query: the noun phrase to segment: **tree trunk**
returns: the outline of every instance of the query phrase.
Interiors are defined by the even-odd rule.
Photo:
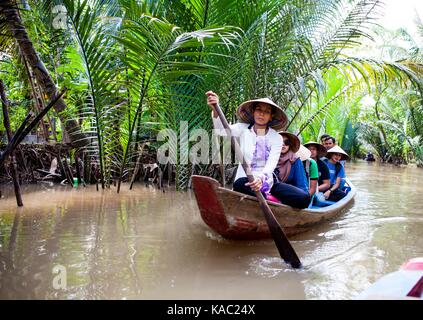
[[[25,57],[23,57],[24,66],[27,73],[29,82],[32,90],[32,94],[37,112],[40,112],[44,107],[45,106],[40,103],[41,102],[35,87],[35,84],[33,80],[33,75],[29,68],[27,63],[25,59]],[[48,129],[43,120],[40,123],[40,125],[44,134],[45,141],[48,142],[49,140],[49,134]],[[46,116],[50,124],[50,120],[47,113],[47,115]]]
[[[382,148],[383,156],[382,158],[384,161],[386,157],[389,150],[390,151],[391,150],[390,146],[388,142],[387,135],[385,131],[383,126],[381,124],[377,124],[377,126],[382,134],[384,146],[382,146]],[[375,107],[374,105],[375,110],[375,114],[379,122],[381,119],[378,108],[383,94],[386,91],[387,87],[385,87],[379,94],[377,101],[375,103]]]
[[[10,0],[2,0],[0,3],[0,14],[6,18],[9,28],[18,44],[21,52],[25,59],[29,64],[40,86],[49,99],[53,99],[58,94],[58,90],[49,73],[45,66],[39,57],[31,41],[19,15],[14,1]],[[70,137],[72,144],[76,146],[80,146],[84,145],[84,140],[79,125],[75,119],[69,119],[59,113],[65,110],[67,106],[63,99],[60,99],[55,105],[54,107],[64,125],[66,130]]]

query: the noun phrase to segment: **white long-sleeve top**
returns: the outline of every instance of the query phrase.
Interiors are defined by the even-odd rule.
[[[258,136],[252,128],[248,130],[249,124],[243,123],[237,123],[230,126],[232,135],[240,138],[240,148],[245,159],[251,168],[252,174],[256,177],[260,177],[263,183],[263,185],[260,191],[267,193],[269,193],[273,185],[273,172],[277,165],[280,155],[283,143],[282,137],[274,129],[270,128],[264,136]],[[219,118],[214,118],[212,115],[213,124],[217,134],[222,136],[226,136],[226,132],[222,123]],[[246,177],[246,173],[239,162],[238,166],[235,181],[242,177]]]

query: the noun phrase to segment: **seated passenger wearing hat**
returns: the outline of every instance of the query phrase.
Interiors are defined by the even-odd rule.
[[[238,165],[237,171],[233,185],[233,190],[250,195],[255,196],[255,191],[259,191],[263,193],[265,197],[269,194],[274,182],[273,177],[273,173],[278,162],[283,142],[281,137],[276,131],[285,127],[287,123],[287,117],[281,108],[268,98],[247,101],[241,104],[237,110],[237,117],[241,121],[230,126],[232,135],[240,138],[240,147],[246,161],[250,166],[255,179],[252,183],[249,183],[245,173],[241,165]],[[214,128],[223,130],[217,130],[219,135],[226,136],[226,132],[214,108],[219,101],[218,95],[211,91],[207,91],[207,103],[213,110],[212,117]]]
[[[300,145],[300,147],[296,154],[301,160],[303,164],[306,176],[306,178],[308,182],[308,188],[310,196],[312,196],[316,193],[317,189],[319,175],[318,174],[318,167],[316,161],[311,158],[311,154],[310,150],[305,147],[304,145]]]
[[[311,141],[303,145],[310,150],[311,154],[311,158],[316,161],[318,168],[318,192],[324,192],[330,188],[330,175],[329,170],[325,162],[320,159],[325,156],[327,151],[324,146],[314,141]]]
[[[286,132],[280,132],[284,142],[277,167],[275,171],[277,181],[273,186],[270,192],[276,198],[284,204],[297,208],[305,208],[309,205],[311,198],[308,187],[307,179],[305,173],[304,167],[300,158],[296,153],[300,147],[300,141],[296,135]]]
[[[325,162],[329,169],[330,175],[330,187],[324,194],[324,196],[327,200],[336,202],[346,196],[346,193],[342,189],[345,182],[345,171],[343,166],[340,162],[341,160],[345,160],[349,158],[348,154],[344,150],[338,146],[334,146],[334,147],[328,150],[326,155],[327,159]]]
[[[326,150],[328,150],[336,146],[337,146],[335,137],[329,136],[323,137],[326,135],[324,135],[320,138],[323,139],[323,143],[322,143]],[[340,162],[344,167],[345,169],[346,162],[345,160],[341,160]],[[328,158],[324,157],[323,156],[322,160],[326,160]]]

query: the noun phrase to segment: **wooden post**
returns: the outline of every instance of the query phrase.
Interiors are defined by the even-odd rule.
[[[170,188],[170,185],[172,177],[172,168],[173,168],[170,162],[167,164],[168,168],[168,188]]]
[[[79,165],[79,161],[78,152],[75,152],[75,154],[74,159],[75,157],[76,173],[77,177],[78,185],[80,185],[82,181],[81,177],[81,173]]]
[[[60,149],[57,156],[57,158],[60,169],[62,172],[64,176],[68,182],[70,186],[73,186],[73,182],[69,176],[67,171],[64,165],[63,164],[61,157],[61,154]],[[65,160],[66,162],[66,159]]]
[[[133,186],[133,184],[137,175],[139,171],[140,164],[145,143],[142,143],[140,149],[139,154],[137,158],[135,168],[130,182],[130,186],[129,189],[132,190]]]
[[[5,127],[9,143],[11,142],[12,138],[12,134],[10,124],[9,114],[8,112],[9,102],[6,97],[4,85],[2,80],[0,80],[0,95],[2,102],[3,115],[4,127]],[[16,158],[13,151],[11,154],[11,171],[14,188],[17,204],[20,208],[23,204],[20,187],[18,179],[18,171],[17,169]]]
[[[68,178],[70,182],[70,185],[73,186],[73,175],[68,163],[67,158],[68,160],[68,154],[69,156],[69,160],[70,158],[69,152],[65,152],[65,157],[63,163],[64,167],[67,172]]]

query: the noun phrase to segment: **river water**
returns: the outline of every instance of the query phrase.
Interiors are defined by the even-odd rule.
[[[202,222],[193,193],[168,190],[165,192],[139,184],[131,192],[126,185],[118,196],[115,190],[98,191],[92,186],[76,189],[54,186],[29,186],[24,189],[24,208],[17,208],[9,187],[2,186],[3,197],[0,201],[0,299],[287,299],[352,299],[383,275],[397,270],[405,260],[423,255],[423,208],[422,193],[423,169],[401,168],[373,163],[359,162],[347,165],[347,175],[358,190],[353,206],[337,218],[301,235],[294,237],[291,242],[304,266],[301,270],[293,270],[283,263],[272,240],[255,242],[226,240],[215,234]]]

